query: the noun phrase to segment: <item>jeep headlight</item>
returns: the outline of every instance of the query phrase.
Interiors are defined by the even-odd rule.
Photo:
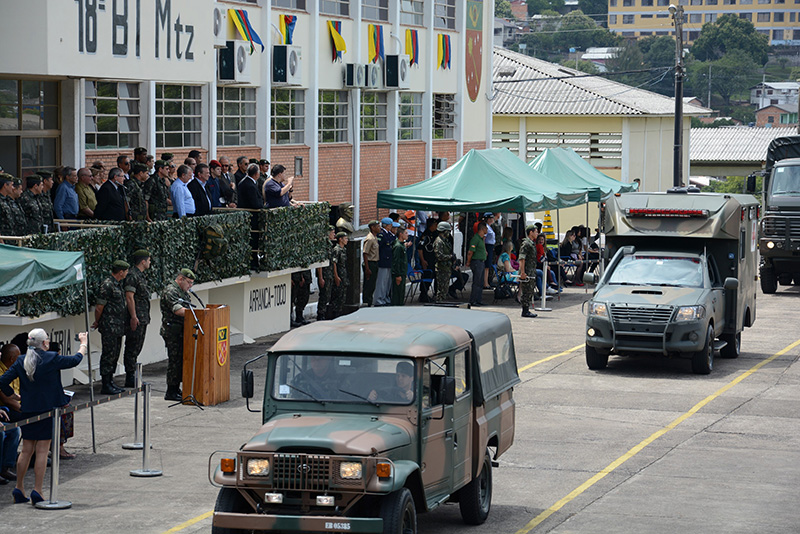
[[[263,458],[252,458],[247,460],[247,474],[250,476],[265,476],[269,475],[270,469],[270,463],[269,459]]]
[[[589,315],[594,315],[600,317],[608,317],[608,312],[607,305],[602,302],[597,302],[591,301],[589,304]]]
[[[341,462],[339,467],[340,475],[342,479],[362,479],[362,464],[359,462]]]
[[[702,319],[705,315],[705,310],[704,306],[697,305],[695,306],[684,306],[679,308],[676,317],[676,322],[688,321],[692,321]]]

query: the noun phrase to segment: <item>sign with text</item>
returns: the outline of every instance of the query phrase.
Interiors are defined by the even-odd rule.
[[[255,277],[246,283],[245,288],[244,317],[245,332],[256,332],[260,335],[288,330],[290,317],[291,281],[290,274],[267,278]]]

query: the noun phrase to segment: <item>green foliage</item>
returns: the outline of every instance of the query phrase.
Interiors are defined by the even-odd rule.
[[[589,74],[597,74],[600,72],[597,66],[591,61],[579,60],[577,63],[577,70]],[[576,68],[576,62],[573,60],[566,59],[568,60],[563,60],[559,63],[566,67],[574,69]]]
[[[674,38],[669,36],[650,36],[636,41],[643,54],[643,62],[646,68],[654,69],[650,76],[651,81],[645,88],[663,95],[674,97],[674,71],[676,47]]]
[[[495,4],[495,17],[513,20],[516,18],[513,15],[511,5],[508,0],[498,0]]]
[[[695,94],[707,94],[709,84],[709,66],[710,68],[710,81],[712,93],[719,94],[725,104],[729,106],[732,96],[747,89],[753,81],[748,77],[759,68],[749,55],[743,51],[735,49],[727,53],[718,60],[706,61],[694,61],[688,67],[688,84]]]
[[[543,14],[548,10],[562,13],[565,9],[565,4],[564,0],[527,0],[528,15],[531,16],[538,14]]]
[[[625,74],[614,76],[613,80],[632,86],[641,86],[648,78],[648,73],[641,72],[635,73],[630,71],[640,70],[644,68],[644,57],[637,43],[633,42],[628,42],[618,51],[617,55],[607,61],[606,66],[609,72],[616,73],[628,72]]]
[[[593,19],[587,16],[581,10],[574,10],[562,17],[560,27],[561,31],[554,36],[554,44],[556,48],[566,51],[570,48],[575,48],[579,50],[585,50],[590,47],[608,47],[619,46],[622,41],[621,37],[597,25]]]
[[[714,22],[704,24],[699,37],[695,40],[691,50],[692,54],[701,61],[717,60],[729,53],[738,50],[750,57],[751,61],[761,66],[765,65],[768,60],[769,42],[767,37],[757,32],[752,22],[738,17],[736,14],[724,14]]]
[[[578,6],[581,11],[586,14],[590,14],[595,21],[602,27],[607,27],[608,0],[578,0]]]
[[[716,128],[728,126],[735,126],[736,122],[733,120],[725,118],[721,118],[716,120],[711,123],[702,122],[699,118],[695,117],[691,117],[691,128]]]
[[[259,228],[265,229],[260,238],[259,250],[263,251],[259,260],[259,269],[263,271],[275,271],[293,267],[306,267],[314,263],[326,260],[329,247],[327,236],[329,222],[330,204],[324,203],[307,204],[300,208],[288,207],[258,211]]]
[[[711,181],[709,185],[701,187],[702,192],[735,193],[745,193],[746,177],[740,176],[732,176],[722,180],[717,180]],[[757,174],[756,177],[756,192],[759,192],[762,190],[763,177]],[[759,193],[755,196],[760,197]]]

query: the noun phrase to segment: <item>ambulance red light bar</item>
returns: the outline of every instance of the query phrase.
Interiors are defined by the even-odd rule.
[[[653,208],[626,208],[626,215],[630,217],[664,217],[687,218],[707,218],[709,213],[708,210],[702,209],[675,209]]]

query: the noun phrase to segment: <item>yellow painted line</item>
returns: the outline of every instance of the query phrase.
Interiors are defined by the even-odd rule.
[[[532,530],[571,501],[637,454],[654,441],[679,425],[712,401],[780,356],[800,345],[800,340],[798,340],[744,372],[727,384],[696,404],[689,410],[632,448],[602,470],[586,481],[556,503],[533,519],[515,534],[526,534]]]
[[[189,520],[181,524],[166,531],[164,534],[166,534],[180,531],[201,521],[213,515],[213,511],[209,511]]]
[[[579,349],[584,347],[584,343],[579,345],[565,351],[545,358],[531,363],[522,367],[523,368],[518,369],[519,374],[531,368],[546,362],[554,359],[571,353]]]

